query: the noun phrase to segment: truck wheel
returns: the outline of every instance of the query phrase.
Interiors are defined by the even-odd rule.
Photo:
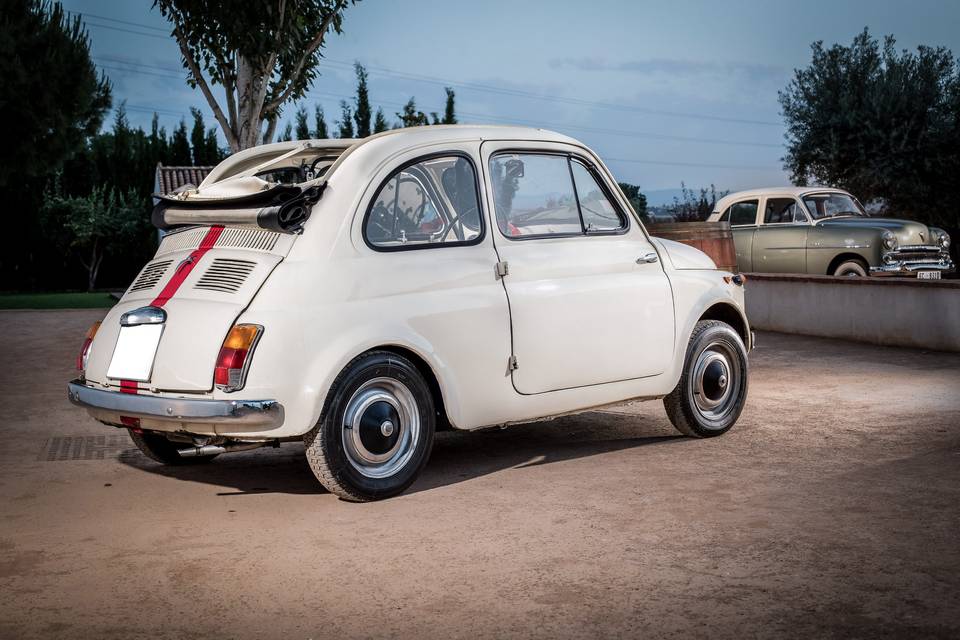
[[[182,466],[202,464],[210,462],[216,455],[189,457],[182,457],[177,453],[178,448],[177,444],[169,440],[162,434],[149,431],[135,431],[128,429],[130,437],[143,454],[149,458],[162,464],[173,466]]]
[[[683,371],[676,387],[664,400],[665,411],[673,425],[684,435],[695,437],[710,437],[720,435],[729,430],[737,420],[745,404],[748,386],[748,366],[746,349],[739,335],[730,325],[716,320],[703,320],[696,323],[687,347]]]
[[[852,259],[842,262],[834,271],[833,275],[840,277],[866,277],[868,274],[866,264],[859,260]]]
[[[304,438],[308,462],[315,476],[326,489],[345,500],[360,502],[386,498],[399,494],[412,484],[425,464],[432,449],[435,427],[434,403],[427,383],[415,365],[406,358],[391,352],[372,351],[355,358],[335,380],[318,424]]]

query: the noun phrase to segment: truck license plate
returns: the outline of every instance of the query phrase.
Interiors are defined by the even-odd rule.
[[[146,382],[150,380],[155,357],[164,325],[160,324],[145,324],[132,326],[122,326],[107,374],[107,378]]]
[[[918,279],[926,279],[937,280],[941,279],[941,273],[938,271],[918,271],[917,275]]]

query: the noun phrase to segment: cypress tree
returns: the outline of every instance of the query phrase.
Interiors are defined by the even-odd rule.
[[[371,108],[369,100],[367,81],[367,73],[363,66],[357,61],[354,66],[357,79],[357,89],[353,117],[356,124],[356,137],[368,137],[371,133]]]

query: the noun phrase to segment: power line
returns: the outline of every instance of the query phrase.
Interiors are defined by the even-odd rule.
[[[520,90],[476,83],[458,81],[390,69],[374,65],[364,65],[372,75],[377,75],[412,80],[446,86],[458,87],[476,91],[584,106],[640,113],[665,117],[695,119],[740,124],[783,127],[781,122],[740,118],[648,108],[634,105],[627,105],[536,93]],[[89,23],[91,26],[169,40],[171,36],[154,33],[144,33],[109,25]],[[116,22],[159,31],[165,30],[149,25],[111,19]],[[328,58],[324,58],[328,63],[352,68],[354,63]],[[86,14],[90,17],[104,19],[103,17]]]

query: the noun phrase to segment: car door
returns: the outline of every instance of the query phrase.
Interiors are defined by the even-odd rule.
[[[752,266],[755,272],[792,273],[806,273],[807,238],[811,226],[802,205],[793,196],[768,196],[764,198],[761,223],[756,229],[753,244]]]
[[[738,270],[742,272],[749,272],[754,270],[752,261],[754,236],[757,228],[757,221],[759,205],[759,198],[749,198],[732,204],[723,212],[718,221],[729,221],[734,239]]]
[[[636,219],[629,215],[627,205],[606,171],[579,147],[544,143],[515,148],[516,143],[484,142],[482,152],[491,222],[502,272],[509,272],[502,279],[510,305],[513,344],[512,377],[515,390],[525,395],[658,375],[668,368],[674,345],[674,315],[671,288],[656,251]]]

